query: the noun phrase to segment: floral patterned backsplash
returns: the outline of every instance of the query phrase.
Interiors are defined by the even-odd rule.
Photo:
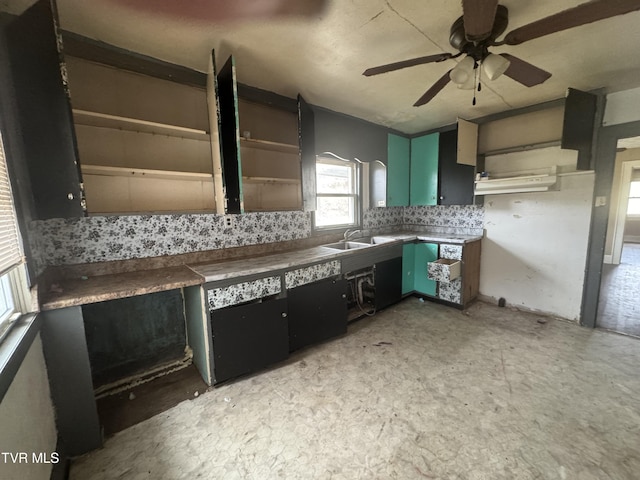
[[[233,226],[225,226],[225,215],[203,214],[97,216],[72,219],[55,219],[31,222],[29,235],[38,271],[43,271],[46,266],[79,264],[171,255],[308,238],[311,234],[311,214],[304,212],[262,212],[226,216],[232,218]],[[447,228],[453,233],[481,234],[484,220],[484,208],[475,206],[434,206],[430,207],[398,207],[374,208],[364,213],[363,229],[393,227],[404,228],[425,227],[430,229]]]
[[[73,219],[56,219],[32,222],[30,237],[35,238],[38,252],[48,265],[61,265],[98,262],[171,255],[233,247],[307,238],[311,233],[311,215],[304,212],[266,212],[228,215],[233,221],[233,227],[225,226],[225,216],[214,214],[132,215],[120,216],[97,216]]]
[[[403,214],[403,224],[405,227],[414,226],[426,226],[436,230],[439,228],[450,230],[441,233],[450,233],[482,235],[484,226],[484,207],[472,205],[454,205],[452,206],[419,206],[405,207]]]

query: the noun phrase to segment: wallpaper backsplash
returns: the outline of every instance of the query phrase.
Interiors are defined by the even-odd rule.
[[[73,219],[55,219],[31,222],[29,234],[39,273],[47,266],[89,263],[170,255],[307,238],[311,236],[311,214],[303,212],[264,212],[225,216],[232,219],[234,226],[226,227],[224,215],[208,214],[98,216]],[[436,206],[432,207],[393,207],[372,209],[364,213],[363,228],[368,229],[392,227],[405,228],[426,228],[444,233],[471,234],[482,234],[484,209],[476,206]]]

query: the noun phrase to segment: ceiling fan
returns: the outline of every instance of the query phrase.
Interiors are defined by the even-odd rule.
[[[465,55],[464,59],[435,82],[413,106],[420,106],[430,102],[451,80],[461,88],[475,88],[479,68],[480,66],[491,81],[504,74],[528,88],[542,83],[551,77],[550,73],[510,54],[491,54],[488,47],[504,45],[517,45],[547,35],[604,19],[640,10],[640,0],[593,0],[512,30],[500,42],[496,39],[506,30],[508,23],[508,9],[496,0],[462,0],[463,15],[456,20],[451,27],[449,42],[459,53],[455,54],[443,53],[406,60],[367,69],[362,75],[369,76],[376,75],[418,65],[445,61]]]

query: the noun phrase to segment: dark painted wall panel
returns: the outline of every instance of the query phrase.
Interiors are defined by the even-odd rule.
[[[82,307],[88,348],[94,385],[99,386],[139,373],[164,363],[183,358],[186,341],[185,321],[182,296],[179,289],[85,305]]]
[[[368,162],[379,160],[387,164],[387,134],[395,132],[384,127],[342,114],[314,106],[315,116],[315,150],[317,155],[326,152],[330,152],[347,159],[357,158],[363,161]]]

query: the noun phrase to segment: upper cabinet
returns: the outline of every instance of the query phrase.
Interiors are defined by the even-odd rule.
[[[410,205],[436,205],[438,202],[438,176],[439,154],[439,133],[433,133],[411,139],[411,150],[409,195]]]
[[[388,138],[387,179],[387,206],[391,207],[396,206],[408,206],[409,202],[409,189],[408,189],[410,174],[410,161],[411,143],[410,139],[389,133]]]
[[[459,130],[454,129],[449,131],[437,132],[412,138],[389,134],[388,139],[387,188],[387,206],[473,205],[475,165],[461,164],[459,156],[460,146]],[[477,142],[477,137],[469,139],[464,137],[465,144]],[[471,163],[473,155],[466,155],[465,162]]]
[[[213,171],[205,90],[72,57],[67,60],[73,113],[89,214],[147,212],[191,212],[214,211]]]
[[[439,139],[438,182],[438,204],[443,205],[469,205],[473,204],[474,198],[474,184],[475,166],[466,164],[459,163],[458,150],[460,132],[457,130],[451,130],[440,133]]]
[[[3,27],[4,39],[11,66],[10,73],[10,86],[4,84],[2,88],[12,88],[17,115],[7,121],[7,130],[16,134],[15,140],[20,142],[28,172],[23,183],[28,183],[33,197],[34,217],[38,219],[78,217],[84,215],[84,203],[75,134],[72,123],[64,61],[58,40],[57,19],[48,0],[40,0],[18,17],[12,19]]]
[[[283,109],[252,99],[245,99],[238,95],[238,86],[235,70],[234,58],[230,57],[217,75],[217,94],[219,101],[220,136],[222,157],[221,167],[224,186],[226,206],[223,213],[237,213],[257,211],[303,210],[301,180],[305,168],[301,166],[300,135],[302,121],[300,112]],[[312,209],[310,205],[305,200],[305,209]]]
[[[566,149],[578,150],[577,170],[587,170],[593,168],[593,155],[592,148],[596,119],[598,100],[598,96],[590,93],[580,91],[580,90],[569,88],[567,92],[564,111],[561,144],[561,148]]]

